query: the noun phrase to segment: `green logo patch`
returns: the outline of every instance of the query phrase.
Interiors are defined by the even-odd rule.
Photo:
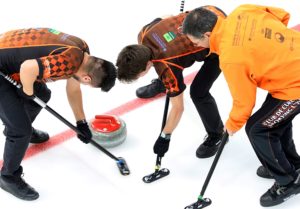
[[[163,35],[163,36],[167,42],[169,42],[173,40],[173,38],[174,40],[176,36],[174,32],[168,32]]]
[[[49,29],[49,33],[50,32],[56,35],[59,35],[61,32],[54,29]]]

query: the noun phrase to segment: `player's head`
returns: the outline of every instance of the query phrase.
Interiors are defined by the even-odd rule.
[[[129,45],[122,49],[118,56],[116,66],[118,67],[117,72],[117,76],[120,81],[127,82],[131,82],[146,74],[152,65],[151,59],[152,55],[152,54],[151,50],[147,47],[143,45],[136,44],[134,45]]]
[[[96,88],[101,88],[102,91],[107,92],[115,85],[116,75],[116,69],[114,65],[110,62],[103,59],[88,55],[86,59],[82,65],[82,70],[74,75],[73,77],[77,80],[84,84],[86,84]]]
[[[183,33],[187,35],[190,40],[197,46],[202,47],[209,48],[209,40],[211,32],[213,29],[216,23],[218,18],[216,14],[215,14],[211,11],[203,7],[199,7],[191,11],[186,17],[183,23]]]

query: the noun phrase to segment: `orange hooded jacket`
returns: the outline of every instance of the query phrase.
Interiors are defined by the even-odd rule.
[[[256,91],[257,87],[266,90],[275,98],[283,100],[292,100],[300,98],[300,33],[295,30],[286,28],[290,17],[288,12],[278,8],[253,5],[240,5],[224,20],[219,18],[211,34],[210,41],[211,52],[219,54],[221,68],[228,84],[233,100],[233,106],[226,124],[227,128],[232,131],[237,131],[244,125],[251,115],[256,99]]]

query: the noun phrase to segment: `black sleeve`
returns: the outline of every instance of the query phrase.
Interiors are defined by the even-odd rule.
[[[39,74],[38,78],[40,81],[43,77],[44,69],[44,67],[41,60],[40,59],[36,59],[36,60],[38,64],[39,70]]]

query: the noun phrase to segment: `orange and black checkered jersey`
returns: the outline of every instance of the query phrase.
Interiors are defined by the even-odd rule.
[[[31,59],[36,59],[39,66],[39,74],[38,79],[45,82],[68,78],[72,76],[76,72],[77,72],[83,60],[84,52],[89,53],[88,45],[81,39],[71,35],[49,28],[30,28],[28,29],[20,29],[7,32],[0,35],[0,70],[5,74],[13,76],[14,79],[19,79],[19,73],[21,64],[26,60]]]
[[[191,66],[196,61],[203,61],[209,53],[209,50],[201,47],[196,47],[181,31],[182,23],[188,12],[184,12],[176,16],[169,17],[165,19],[158,18],[149,24],[143,27],[138,36],[138,42],[148,47],[152,50],[152,61],[157,72],[164,84],[170,97],[179,95],[185,90],[186,86],[184,83],[183,74],[183,69]],[[204,6],[220,17],[225,17],[226,15],[218,8],[211,6]]]

